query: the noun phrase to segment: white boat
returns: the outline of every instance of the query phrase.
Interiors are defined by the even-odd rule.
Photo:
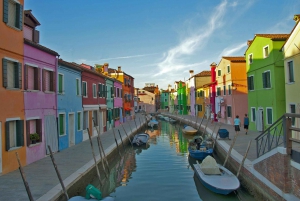
[[[147,143],[149,139],[149,134],[145,133],[140,133],[142,134],[136,134],[133,139],[132,142],[133,145],[135,145],[139,146]]]
[[[194,128],[190,126],[184,126],[183,130],[182,128],[183,133],[187,134],[191,134],[192,135],[197,133],[197,130]]]
[[[197,160],[197,164],[193,164],[194,166],[194,170],[201,183],[207,188],[212,191],[216,193],[226,195],[236,190],[240,187],[240,183],[237,177],[227,169],[219,164],[217,164],[214,158],[210,156],[206,156],[206,157],[202,162],[200,165]]]
[[[153,127],[158,125],[158,121],[154,119],[153,119],[149,121],[148,126],[152,128],[153,128]]]

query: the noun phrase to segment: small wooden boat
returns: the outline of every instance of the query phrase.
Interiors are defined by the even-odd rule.
[[[194,170],[201,183],[207,188],[212,191],[216,193],[226,195],[236,190],[240,187],[240,183],[237,177],[233,174],[227,169],[219,164],[217,164],[214,158],[210,156],[207,156],[202,162],[200,165],[197,160],[197,164],[193,164],[194,166]]]
[[[213,152],[213,149],[206,146],[207,143],[205,142],[203,142],[203,138],[200,136],[196,138],[195,137],[193,141],[189,142],[188,151],[189,151],[189,155],[193,158],[199,160],[203,160],[208,156],[212,156]]]
[[[186,126],[182,129],[183,133],[192,135],[197,133],[197,130],[190,126]]]
[[[140,133],[142,134],[136,134],[133,139],[132,142],[133,146],[134,145],[140,146],[147,143],[149,139],[149,134],[145,133]]]

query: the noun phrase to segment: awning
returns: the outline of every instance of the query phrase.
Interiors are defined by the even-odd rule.
[[[131,111],[133,109],[129,108],[125,108],[125,111]]]

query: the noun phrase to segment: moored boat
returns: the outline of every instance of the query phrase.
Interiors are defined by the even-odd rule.
[[[193,158],[198,160],[202,160],[206,158],[208,156],[212,156],[213,154],[213,149],[206,146],[207,143],[203,142],[203,138],[200,136],[196,138],[195,137],[193,141],[189,142],[188,151],[189,151],[189,155]]]
[[[194,128],[190,126],[184,126],[183,130],[182,128],[183,133],[192,135],[197,133],[197,130]]]
[[[136,134],[133,139],[132,142],[133,146],[134,145],[140,146],[147,143],[149,139],[149,134],[145,133],[140,133],[142,134]]]
[[[194,166],[194,170],[201,183],[207,188],[212,191],[216,193],[226,195],[236,190],[240,187],[240,183],[237,177],[227,169],[219,164],[217,164],[214,158],[210,156],[208,156],[202,161],[200,165],[197,160],[197,164],[193,164]]]

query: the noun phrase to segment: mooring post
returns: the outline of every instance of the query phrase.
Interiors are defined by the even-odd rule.
[[[23,182],[25,186],[26,191],[30,201],[34,201],[34,200],[31,193],[28,183],[26,180],[25,174],[23,170],[23,167],[22,167],[18,153],[19,152],[15,152],[19,166],[19,170],[22,177]]]
[[[61,185],[64,193],[67,199],[68,201],[69,199],[69,197],[66,190],[60,174],[56,164],[55,161],[52,151],[50,146],[48,144],[49,153],[50,151],[50,156],[56,172]]]
[[[238,135],[237,132],[234,137],[233,141],[228,152],[225,160],[223,166],[225,167],[227,161],[231,153],[231,151],[235,143],[236,139]]]
[[[119,154],[121,157],[120,151],[116,137],[115,133],[114,128],[112,128],[115,140],[115,144],[116,143]]]
[[[118,128],[118,132],[121,139],[122,145],[125,153],[125,148],[123,142],[122,137]]]
[[[132,142],[129,136],[128,136],[126,131],[123,125],[124,124],[121,124],[127,137],[128,138],[131,145],[132,145],[133,147]]]
[[[218,130],[216,134],[216,136],[214,140],[213,148],[214,150],[214,146],[215,146],[218,135],[219,131],[221,127],[221,124],[219,124],[219,126]]]
[[[202,123],[204,119],[204,115],[203,113],[202,119],[198,128],[198,130],[200,130]]]
[[[240,165],[236,176],[238,177],[242,166],[243,166],[244,162],[246,158],[251,144],[251,139],[248,144],[248,146],[246,150],[245,154],[242,161]]]
[[[107,174],[106,173],[106,169],[104,165],[104,161],[102,157],[102,152],[100,146],[100,140],[98,136],[97,137],[97,142],[100,155],[100,160],[102,164],[103,168],[103,169],[105,173],[106,178],[108,178]]]
[[[101,187],[102,185],[101,178],[99,169],[97,164],[96,157],[94,152],[93,145],[90,134],[89,128],[87,128],[88,134],[89,139],[92,151],[94,161],[96,170],[97,170],[97,173],[100,184]]]

